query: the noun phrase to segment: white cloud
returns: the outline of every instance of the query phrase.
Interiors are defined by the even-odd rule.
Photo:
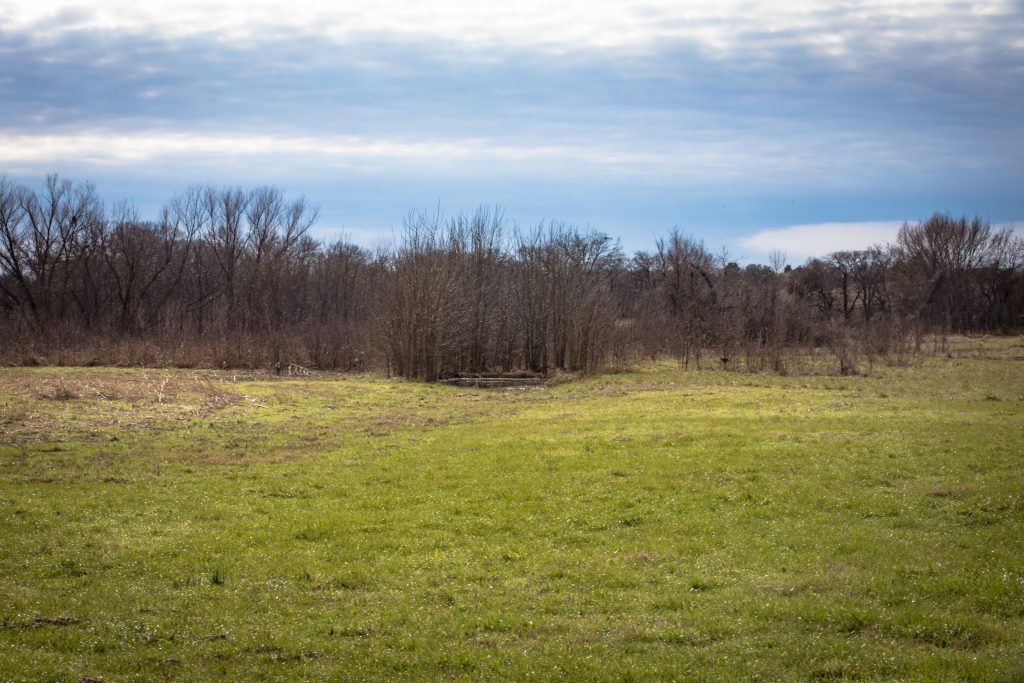
[[[668,40],[688,40],[714,52],[749,46],[750,36],[780,34],[789,45],[805,37],[808,44],[820,43],[822,53],[842,57],[851,41],[872,41],[879,31],[905,31],[906,38],[953,41],[973,40],[985,22],[1017,12],[1014,0],[994,0],[966,4],[952,0],[902,0],[892,3],[856,3],[844,8],[829,0],[806,0],[782,3],[771,0],[653,0],[635,4],[618,0],[520,0],[512,4],[473,0],[430,2],[412,0],[338,1],[297,0],[284,6],[276,0],[222,0],[214,4],[205,0],[109,0],[85,3],[80,0],[0,0],[0,27],[30,31],[38,37],[69,30],[92,29],[179,36],[200,34],[230,41],[299,30],[344,41],[362,35],[389,34],[483,46],[526,45],[565,52],[581,48],[644,47]]]
[[[409,140],[342,135],[324,136],[308,135],[169,133],[145,131],[122,133],[100,131],[44,134],[0,134],[0,164],[34,164],[58,161],[82,161],[105,165],[158,161],[162,159],[215,157],[226,162],[247,162],[256,158],[326,161],[334,160],[340,164],[402,161],[448,163],[452,162],[517,163],[553,161],[616,165],[650,164],[659,160],[658,154],[618,148],[551,144],[513,145],[492,140],[476,138]]]
[[[715,179],[730,181],[751,178],[756,171],[794,176],[813,163],[806,151],[789,148],[781,141],[764,141],[738,137],[734,140],[681,140],[641,146],[630,140],[596,144],[589,139],[551,143],[542,140],[517,142],[487,138],[444,138],[424,139],[380,138],[350,135],[282,135],[258,133],[175,133],[148,130],[116,132],[102,130],[62,133],[0,133],[0,168],[8,172],[41,171],[57,166],[76,165],[111,168],[172,163],[218,168],[260,165],[297,169],[309,166],[391,172],[400,168],[457,168],[467,173],[482,168],[492,175],[504,172],[553,174],[568,178],[593,173],[608,176],[627,175],[699,182]]]
[[[777,250],[784,252],[791,261],[825,255],[834,251],[860,250],[874,245],[893,242],[904,221],[866,221],[862,222],[839,222],[799,225],[761,231],[738,240],[742,247],[764,254]]]
[[[271,174],[278,178],[341,175],[434,178],[544,179],[566,184],[596,179],[611,183],[643,183],[653,188],[675,187],[681,193],[700,193],[711,189],[734,188],[735,193],[787,194],[813,189],[847,193],[863,189],[868,181],[884,174],[906,174],[909,159],[931,158],[936,167],[950,167],[945,158],[928,151],[931,139],[904,139],[902,154],[893,155],[887,146],[861,143],[855,135],[780,130],[768,137],[753,131],[719,130],[650,138],[599,134],[605,129],[561,136],[525,135],[502,137],[444,135],[414,136],[404,133],[375,135],[277,132],[258,129],[248,131],[137,129],[126,127],[121,130],[93,128],[60,132],[22,132],[0,128],[0,174],[33,175],[59,170],[135,173],[140,169],[170,171],[193,176]],[[830,149],[832,156],[821,156],[821,149]]]

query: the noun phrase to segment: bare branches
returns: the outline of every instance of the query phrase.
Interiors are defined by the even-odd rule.
[[[995,229],[980,219],[936,214],[920,224],[903,226],[896,246],[834,253],[793,268],[777,253],[769,266],[739,264],[711,253],[703,243],[673,228],[653,250],[626,258],[617,243],[604,234],[553,221],[521,229],[509,224],[497,206],[448,217],[438,213],[409,213],[398,239],[374,253],[344,241],[323,245],[308,234],[319,213],[304,197],[290,198],[277,188],[193,186],[171,199],[153,222],[144,220],[129,202],[103,207],[93,187],[50,176],[37,191],[0,176],[0,340],[9,361],[15,348],[76,353],[88,361],[357,370],[380,367],[406,377],[430,380],[466,375],[596,371],[640,358],[672,357],[687,366],[788,372],[797,356],[818,349],[832,355],[843,372],[858,372],[860,358],[905,358],[910,339],[918,343],[925,332],[1017,329],[1024,306],[1024,242],[1008,229]]]

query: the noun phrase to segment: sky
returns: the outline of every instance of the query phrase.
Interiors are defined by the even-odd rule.
[[[740,261],[763,261],[776,249],[796,264],[811,256],[892,241],[899,226],[941,212],[980,216],[998,226],[1024,222],[1024,1],[989,2],[682,0],[518,0],[514,2],[267,2],[0,0],[0,174],[37,187],[48,172],[94,184],[106,200],[131,199],[146,216],[190,184],[274,185],[321,206],[315,236],[373,245],[397,235],[410,211],[467,212],[482,204],[501,207],[507,220],[525,228],[552,218],[619,237],[626,252],[649,248],[673,226]]]

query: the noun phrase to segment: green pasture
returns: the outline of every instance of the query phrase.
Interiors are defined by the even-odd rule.
[[[689,680],[1024,680],[1024,340],[1007,338],[963,341],[954,353],[900,368],[876,366],[868,376],[784,376],[684,370],[662,363],[542,388],[485,390],[428,385],[375,376],[288,377],[187,369],[0,368],[0,680]]]

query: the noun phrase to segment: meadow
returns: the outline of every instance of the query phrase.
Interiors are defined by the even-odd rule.
[[[451,387],[366,375],[287,377],[231,371],[56,367],[0,369],[0,680],[641,680],[1024,680],[1024,339],[961,339],[948,356],[924,358],[908,367],[874,367],[868,376],[789,376],[685,370],[666,362],[537,388],[494,390]]]

